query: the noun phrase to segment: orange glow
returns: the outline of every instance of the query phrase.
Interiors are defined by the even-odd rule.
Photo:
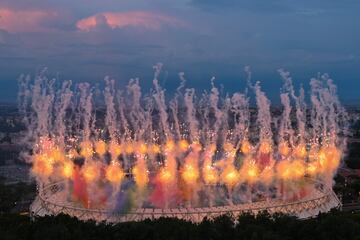
[[[290,163],[287,161],[280,161],[276,166],[277,176],[281,179],[285,180],[289,180],[291,177],[291,172]]]
[[[340,163],[341,159],[341,151],[339,150],[334,146],[329,146],[331,147],[327,147],[326,151],[327,157],[329,161],[330,170],[333,171],[337,169]]]
[[[139,27],[151,30],[159,30],[163,25],[182,26],[185,24],[176,18],[157,13],[148,12],[144,11],[131,11],[127,12],[109,12],[99,13],[90,17],[79,20],[76,25],[79,30],[84,31],[89,31],[94,28],[100,25],[105,24],[112,29],[128,27]]]
[[[70,161],[65,161],[63,162],[62,175],[66,178],[71,178],[73,176],[74,166],[72,162]]]
[[[295,160],[291,162],[287,161],[281,161],[281,162],[277,164],[277,169],[276,167],[278,177],[279,177],[284,180],[297,179],[304,177],[306,169],[304,164],[302,160],[298,159],[300,160]]]
[[[7,8],[0,8],[0,28],[9,32],[42,32],[52,30],[46,26],[46,22],[57,17],[59,14],[53,11],[39,10],[14,10]]]
[[[246,155],[250,153],[252,148],[251,144],[246,140],[242,142],[241,148],[241,152]]]
[[[244,163],[239,172],[241,180],[250,182],[251,183],[257,181],[260,173],[260,171],[257,165],[256,164],[255,160],[251,159],[246,159],[245,158]]]
[[[114,184],[120,184],[125,175],[122,169],[119,164],[115,163],[111,163],[106,169],[106,179],[110,182]]]
[[[139,188],[145,188],[149,181],[148,171],[143,169],[142,170],[140,166],[135,166],[132,172],[134,176],[134,179],[136,183]]]
[[[260,145],[259,149],[260,153],[265,154],[266,154],[270,153],[272,149],[271,144],[267,141],[263,142]]]
[[[234,146],[230,143],[226,142],[228,143],[225,143],[223,147],[226,152],[232,152],[234,150]]]
[[[175,181],[175,177],[168,169],[164,168],[163,168],[161,169],[160,170],[158,176],[159,181],[164,184],[169,184],[174,182]]]
[[[124,146],[126,154],[132,154],[134,151],[134,147],[133,143],[129,142],[130,143],[125,144],[125,146]]]
[[[53,172],[53,162],[46,157],[48,156],[41,154],[34,156],[34,160],[32,169],[33,173],[34,173],[41,176],[50,176]]]
[[[192,143],[191,146],[191,147],[194,152],[198,152],[202,150],[202,147],[200,143],[196,141]]]
[[[132,172],[134,176],[134,179],[136,183],[139,188],[145,188],[149,181],[149,175],[145,160],[143,156],[139,156],[136,166],[133,168]]]
[[[230,188],[234,187],[239,181],[239,174],[237,170],[236,170],[234,166],[229,164],[224,170],[221,175],[221,178],[226,185]]]
[[[202,175],[203,179],[206,184],[216,184],[219,180],[218,172],[217,171],[212,165],[212,157],[216,150],[216,145],[214,144],[212,144],[207,147],[205,152],[204,161],[202,169]]]
[[[305,166],[302,160],[296,160],[292,162],[290,166],[292,174],[292,177],[298,179],[304,177],[305,173]]]
[[[319,163],[321,167],[326,168],[327,164],[326,166],[327,162],[327,157],[324,149],[321,149],[318,153],[318,157]]]
[[[263,183],[267,184],[271,184],[272,180],[273,182],[274,176],[274,172],[273,170],[274,166],[272,165],[270,166],[266,166],[261,173],[259,177]]]
[[[213,185],[221,182],[231,189],[241,182],[254,183],[258,181],[265,184],[271,184],[276,178],[288,181],[301,180],[306,174],[312,176],[319,174],[332,175],[339,165],[341,158],[341,150],[333,146],[323,146],[319,149],[314,145],[308,152],[304,144],[299,144],[292,152],[287,142],[281,142],[277,148],[278,152],[284,156],[289,156],[286,160],[276,161],[270,156],[269,162],[263,167],[258,159],[263,155],[247,155],[239,171],[234,164],[236,150],[231,142],[226,142],[222,148],[226,151],[223,159],[212,162],[217,146],[213,144],[206,145],[202,154],[203,146],[197,141],[189,143],[185,140],[177,142],[170,140],[161,146],[156,144],[147,145],[143,142],[126,142],[121,145],[111,141],[108,146],[102,139],[93,144],[90,140],[80,143],[80,154],[87,159],[81,170],[86,182],[93,182],[100,178],[103,171],[99,162],[91,158],[95,152],[103,156],[108,150],[112,156],[118,156],[123,151],[127,154],[134,154],[133,158],[137,160],[135,166],[130,170],[134,180],[139,189],[146,187],[150,181],[150,175],[146,161],[148,156],[151,162],[154,157],[146,155],[160,153],[163,149],[164,166],[155,173],[156,180],[164,184],[176,184],[179,177],[190,188],[202,183]],[[67,179],[73,177],[74,165],[72,161],[78,154],[74,147],[66,151],[56,146],[54,141],[46,137],[41,137],[38,146],[38,154],[33,155],[33,163],[32,172],[37,175],[47,177],[57,173]],[[124,170],[113,158],[111,164],[105,167],[105,176],[107,180],[114,184],[120,183],[125,175]],[[272,146],[266,141],[260,144],[258,154],[271,153]],[[240,149],[245,153],[251,153],[251,144],[244,140]],[[178,158],[184,156],[184,151],[188,152],[179,164]],[[309,162],[305,158],[309,153]]]
[[[290,152],[290,150],[288,144],[285,142],[281,142],[279,145],[279,153],[284,156],[287,156]]]
[[[160,153],[160,147],[156,144],[152,144],[150,148],[149,149],[149,153],[156,154]]]
[[[139,143],[139,148],[138,149],[139,153],[144,154],[146,153],[148,149],[147,145],[143,143]]]
[[[318,157],[319,163],[323,171],[329,171],[330,173],[336,169],[339,166],[341,158],[341,154],[339,150],[334,146],[331,146],[327,147],[323,147],[318,153]]]
[[[101,140],[99,142],[98,140],[95,144],[95,149],[96,153],[100,154],[98,155],[103,155],[105,154],[107,150],[107,146],[105,142]]]
[[[57,147],[54,148],[49,150],[48,153],[48,157],[49,159],[53,159],[55,161],[61,162],[65,160],[65,156],[63,152]]]
[[[215,152],[217,147],[216,146],[215,144],[212,144],[207,147],[207,152],[211,154],[211,155],[215,153],[213,152]]]
[[[98,176],[99,173],[98,168],[95,164],[87,164],[82,168],[82,172],[84,177],[87,182],[91,182],[95,180]]]
[[[213,167],[209,166],[205,166],[203,171],[203,175],[205,183],[210,184],[216,184],[218,181],[218,175],[216,171]]]
[[[311,175],[315,175],[316,174],[318,170],[318,166],[317,166],[316,162],[311,162],[313,163],[310,163],[307,165],[306,172]]]
[[[80,155],[86,158],[89,158],[93,156],[93,147],[91,142],[84,142],[80,144],[81,148]]]
[[[254,178],[254,177],[258,176],[257,169],[255,168],[250,168],[250,170],[249,168],[247,172],[248,174],[249,179],[250,178]]]
[[[249,164],[249,166],[247,168],[247,179],[249,182],[253,182],[257,180],[259,174],[259,170],[255,164]]]
[[[182,171],[181,175],[184,181],[189,185],[194,185],[196,184],[199,177],[199,174],[197,166],[194,165],[196,164],[185,164],[182,170]]]
[[[122,152],[121,144],[120,146],[119,144],[115,142],[111,142],[109,146],[109,151],[112,156],[113,159],[117,158]]]
[[[295,157],[300,158],[305,158],[307,156],[307,152],[306,147],[304,144],[299,144],[295,149],[294,151]]]
[[[164,149],[166,152],[170,152],[174,150],[175,147],[175,143],[173,141],[169,141],[165,144]]]
[[[180,150],[184,152],[188,150],[189,146],[189,143],[185,140],[180,140],[178,144],[180,149]]]

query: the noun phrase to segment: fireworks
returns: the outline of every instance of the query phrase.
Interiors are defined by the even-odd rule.
[[[120,166],[116,163],[111,163],[106,169],[106,173],[105,175],[107,180],[113,184],[120,184],[122,180],[124,177],[124,173]],[[95,176],[93,175],[92,175],[90,176]],[[86,178],[86,175],[85,176]]]
[[[96,158],[96,154],[103,155],[108,153],[115,157],[135,155],[136,163],[132,168],[132,174],[137,184],[143,187],[149,182],[149,172],[146,160],[150,158],[154,153],[159,154],[180,149],[175,155],[173,152],[169,158],[180,158],[184,153],[183,142],[176,143],[171,141],[163,146],[155,146],[157,151],[154,151],[154,146],[147,146],[147,144],[134,142],[128,143],[123,143],[123,151],[120,146],[112,143],[106,144],[103,140],[94,144],[94,149],[90,143],[83,144],[79,154],[72,149],[65,153],[70,158],[65,160],[63,155],[59,149],[49,149],[50,153],[37,154],[33,156],[33,171],[38,175],[49,176],[54,170],[54,168],[60,169],[64,176],[69,179],[72,175],[73,163],[74,158],[83,158],[90,162],[83,167],[83,172],[85,177],[88,181],[92,181],[99,176],[99,169],[108,165],[104,162],[96,162],[96,164],[92,164],[90,159]],[[240,168],[236,168],[234,162],[236,155],[236,149],[229,143],[226,144],[227,152],[227,163],[223,163],[219,160],[215,167],[212,160],[217,151],[212,151],[204,152],[204,159],[200,169],[197,165],[197,160],[203,157],[199,152],[202,152],[204,148],[197,143],[189,145],[195,146],[195,150],[192,149],[184,159],[184,163],[179,165],[181,168],[179,176],[187,183],[196,183],[200,181],[207,184],[215,184],[218,179],[217,172],[220,172],[225,183],[232,185],[237,184],[240,178],[246,179],[249,178],[252,182],[257,181],[261,182],[260,171],[260,165],[258,156],[271,153],[268,143],[260,144],[258,151],[248,152],[246,153],[252,157],[243,157],[245,162]],[[294,180],[306,176],[307,172],[312,175],[328,173],[332,173],[340,165],[341,154],[340,150],[334,146],[327,146],[312,154],[313,161],[308,161],[310,153],[303,147],[296,147],[294,150],[280,145],[279,150],[280,155],[286,157],[286,160],[280,161],[276,161],[275,167],[271,169],[275,178],[285,178]],[[110,182],[117,182],[109,179],[115,179],[121,180],[121,177],[116,177],[116,172],[121,172],[118,162],[115,162],[109,165],[106,175]],[[173,173],[165,167],[158,173],[165,182],[172,179],[171,174],[178,175],[177,170]],[[169,162],[166,156],[170,154],[164,154],[165,162]],[[176,159],[171,162],[176,165]],[[249,162],[245,161],[250,158]],[[175,169],[179,167],[173,166]]]
[[[154,90],[149,97],[142,98],[138,81],[131,81],[127,87],[127,95],[115,90],[113,81],[106,80],[104,95],[105,105],[96,106],[93,100],[93,91],[89,84],[79,84],[73,91],[68,83],[68,88],[55,91],[44,76],[39,76],[33,86],[29,101],[24,102],[23,110],[32,109],[25,117],[36,129],[29,129],[29,137],[34,140],[32,147],[32,171],[39,182],[63,180],[69,182],[66,190],[73,200],[82,203],[85,207],[98,206],[109,209],[116,209],[120,202],[132,199],[137,206],[154,206],[164,208],[187,205],[206,206],[227,202],[247,202],[261,194],[265,198],[295,198],[313,187],[306,179],[315,178],[330,184],[333,175],[340,164],[346,136],[346,113],[336,97],[335,87],[326,75],[321,79],[312,79],[310,98],[311,104],[307,106],[302,89],[297,97],[287,74],[282,74],[285,82],[281,99],[284,113],[276,118],[270,108],[270,104],[259,84],[248,84],[255,94],[257,106],[255,113],[250,110],[249,97],[245,94],[239,93],[222,98],[214,83],[209,94],[203,94],[202,98],[195,100],[194,90],[188,89],[181,95],[180,91],[167,105],[163,90],[154,78]],[[97,109],[105,108],[104,115],[99,115]],[[62,110],[54,115],[54,109]],[[26,104],[32,101],[31,108]]]

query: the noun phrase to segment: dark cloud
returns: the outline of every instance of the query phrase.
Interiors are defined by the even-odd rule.
[[[329,0],[320,0],[316,1],[310,0],[304,0],[300,1],[294,0],[274,0],[270,1],[256,0],[224,0],[220,1],[216,0],[191,0],[190,4],[201,9],[215,11],[222,11],[226,10],[239,11],[246,11],[250,12],[275,14],[280,13],[296,13],[308,15],[316,15],[320,13],[324,13],[328,11],[335,11],[339,12],[346,11],[358,11],[360,6],[360,1],[356,0],[345,0],[341,1]]]
[[[0,28],[0,46],[3,45],[7,44],[9,41],[10,37],[8,32],[4,30],[1,30]]]
[[[225,0],[221,1],[215,0],[192,0],[191,3],[193,6],[201,8],[206,10],[217,11],[230,10],[237,11],[241,10],[246,11],[266,13],[274,13],[287,11],[291,10],[291,7],[283,1],[276,0],[272,1],[252,0]]]
[[[255,80],[262,80],[264,85],[277,96],[278,90],[273,83],[281,84],[275,69],[284,68],[294,73],[294,79],[305,82],[318,71],[330,73],[335,79],[340,78],[345,92],[357,96],[350,86],[360,74],[360,50],[358,46],[360,39],[360,23],[357,12],[360,8],[360,1],[350,0],[337,1],[329,0],[310,1],[280,0],[176,0],[137,0],[76,0],[35,0],[0,0],[0,8],[8,8],[13,10],[30,11],[36,10],[56,12],[56,16],[36,22],[43,31],[39,32],[9,31],[0,30],[0,81],[3,86],[16,86],[16,77],[22,73],[34,73],[46,65],[50,71],[64,79],[72,79],[76,81],[101,81],[105,75],[113,76],[121,86],[131,77],[141,77],[141,82],[148,87],[151,85],[153,63],[163,62],[167,73],[164,82],[167,89],[174,89],[178,82],[177,73],[185,70],[189,85],[202,90],[208,87],[210,78],[216,75],[218,84],[224,84],[230,92],[243,78],[243,66],[248,65],[253,67]],[[90,31],[79,31],[76,25],[79,20],[109,12],[125,12],[141,11],[157,13],[179,19],[187,23],[187,27],[176,27],[165,24],[155,30],[150,28],[140,28],[133,25],[114,28],[109,27],[104,18],[97,19],[96,27]],[[0,88],[0,101],[11,94],[4,88]],[[16,89],[11,93],[16,97]]]

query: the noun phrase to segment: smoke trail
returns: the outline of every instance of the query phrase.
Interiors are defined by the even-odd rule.
[[[22,145],[27,148],[31,148],[33,139],[35,127],[36,127],[36,121],[32,118],[34,118],[34,115],[31,108],[31,102],[32,92],[30,88],[30,82],[31,80],[30,75],[22,75],[18,78],[18,82],[19,90],[17,98],[18,102],[18,110],[22,118],[22,122],[25,126],[26,130],[22,139],[21,142]],[[22,156],[27,162],[29,159],[26,155],[28,154],[22,154]]]
[[[71,81],[64,81],[62,85],[62,87],[58,94],[59,98],[56,105],[54,107],[56,114],[57,112],[57,117],[56,117],[53,131],[54,131],[56,136],[58,136],[58,144],[63,148],[65,147],[66,131],[66,125],[63,124],[66,120],[66,110],[68,109],[73,93],[70,89],[71,85]]]
[[[92,126],[93,126],[93,122],[94,120],[92,116],[92,96],[93,94],[88,83],[82,83],[78,85],[80,92],[79,111],[81,115],[82,129],[82,140],[87,143],[90,139]]]
[[[250,121],[249,106],[249,101],[246,95],[238,93],[234,93],[231,99],[232,106],[231,110],[233,114],[234,128],[234,134],[233,139],[234,143],[238,143],[236,148],[238,148],[241,141],[245,140],[246,139],[248,134]]]
[[[214,76],[211,80],[211,84],[212,86],[211,91],[209,97],[209,101],[212,112],[213,110],[215,120],[213,124],[213,132],[211,138],[213,142],[216,142],[217,138],[216,137],[219,130],[221,126],[222,119],[223,113],[219,108],[218,106],[219,102],[219,91],[217,87],[216,89],[214,82],[215,78]]]
[[[160,120],[163,133],[163,138],[165,139],[172,138],[170,130],[168,124],[168,117],[167,110],[165,102],[164,90],[162,90],[158,82],[158,78],[160,74],[162,66],[162,64],[160,63],[154,66],[155,72],[153,82],[153,84],[155,88],[155,92],[153,95],[154,98],[158,108],[160,116]]]
[[[129,107],[130,111],[128,115],[129,117],[129,122],[132,123],[132,127],[133,131],[136,136],[133,138],[136,140],[141,139],[142,136],[145,130],[144,126],[142,125],[145,123],[145,119],[144,114],[145,114],[140,102],[141,100],[141,89],[139,85],[139,80],[137,79],[131,79],[127,87],[128,93],[131,97],[131,99]]]
[[[258,110],[257,122],[260,128],[260,142],[267,142],[271,144],[272,135],[271,126],[272,120],[270,110],[270,102],[267,98],[265,94],[261,89],[260,84],[260,82],[257,82],[254,87],[254,88]]]
[[[282,69],[279,69],[278,71],[284,81],[284,90],[285,90],[290,93],[291,97],[294,99],[296,106],[296,111],[298,139],[297,140],[298,143],[304,143],[305,139],[308,136],[305,136],[306,130],[305,132],[306,114],[306,106],[304,98],[305,98],[304,90],[301,86],[299,93],[299,96],[296,96],[290,75],[290,73]]]
[[[106,113],[105,122],[108,129],[110,138],[113,142],[117,140],[117,133],[116,135],[117,129],[117,121],[114,101],[115,89],[114,85],[116,81],[107,77],[105,79],[106,86],[105,87],[104,93],[106,109]]]
[[[118,104],[119,120],[120,118],[119,125],[120,137],[122,142],[131,138],[131,132],[129,128],[129,125],[125,116],[125,103],[124,99],[120,90],[118,90],[117,93],[116,97]]]
[[[210,93],[204,92],[198,101],[194,89],[185,89],[185,76],[180,72],[180,83],[174,98],[167,104],[164,91],[158,81],[162,65],[154,66],[155,72],[153,82],[154,90],[143,97],[138,79],[130,79],[125,92],[116,89],[114,80],[105,77],[105,87],[102,92],[99,87],[93,88],[87,83],[81,83],[72,90],[70,81],[64,81],[58,92],[55,87],[55,81],[46,77],[46,71],[41,72],[32,83],[23,76],[19,79],[19,109],[28,128],[35,128],[27,133],[33,145],[27,154],[31,155],[32,171],[40,184],[65,180],[65,191],[70,191],[74,199],[91,208],[110,208],[126,212],[133,207],[157,207],[161,208],[214,206],[255,201],[260,198],[275,199],[286,201],[304,198],[308,192],[316,192],[318,187],[307,181],[308,177],[320,180],[329,185],[342,157],[347,134],[347,115],[338,98],[336,87],[326,74],[311,80],[310,105],[306,106],[304,88],[296,95],[289,72],[278,70],[285,83],[280,96],[284,111],[280,113],[270,111],[270,102],[261,88],[260,83],[252,84],[250,68],[246,68],[248,86],[256,95],[257,115],[251,113],[247,90],[222,97],[212,78]],[[273,122],[281,113],[279,126]],[[296,120],[292,126],[293,113],[297,114]],[[104,99],[104,106],[97,104]],[[298,130],[292,129],[296,122]],[[307,110],[311,114],[307,120]]]
[[[186,80],[182,71],[180,74],[179,72],[180,84],[176,90],[175,96],[174,97],[170,102],[170,109],[171,109],[174,122],[175,134],[176,132],[175,136],[177,137],[177,140],[180,140],[182,137],[182,133],[181,135],[179,116],[178,118],[179,112],[179,99],[182,94],[181,90],[185,87]]]
[[[18,104],[18,110],[20,114],[23,118],[22,120],[25,125],[27,126],[30,124],[30,120],[28,114],[29,100],[31,92],[30,93],[29,86],[30,80],[31,80],[29,75],[25,76],[26,75],[21,75],[18,79],[18,85],[19,89],[17,98]]]
[[[279,142],[289,143],[291,147],[292,145],[293,147],[293,131],[291,125],[290,115],[291,111],[290,101],[289,97],[287,93],[282,93],[280,96],[283,107],[284,107],[280,125],[279,132]]]
[[[34,85],[32,86],[33,90],[32,101],[32,107],[36,115],[36,120],[37,124],[35,132],[35,138],[44,137],[48,137],[50,132],[50,124],[52,117],[50,110],[54,99],[53,91],[52,87],[53,81],[47,79],[45,75],[46,69],[35,79]]]
[[[189,140],[192,141],[199,141],[198,130],[198,122],[196,118],[196,111],[194,107],[194,99],[195,89],[186,89],[184,100],[186,108],[186,120],[189,126]]]

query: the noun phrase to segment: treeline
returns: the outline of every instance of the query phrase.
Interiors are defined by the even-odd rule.
[[[268,213],[264,212],[255,216],[248,214],[243,215],[235,219],[228,215],[221,216],[212,220],[207,219],[197,224],[182,220],[176,219],[162,218],[155,220],[147,220],[139,222],[118,223],[114,225],[103,223],[98,224],[93,221],[83,222],[67,215],[50,216],[39,218],[32,220],[27,216],[8,214],[0,215],[0,239],[32,239],[36,240],[47,239],[51,240],[64,239],[74,239],[78,240],[87,239],[92,239],[143,240],[163,240],[190,239],[198,240],[203,239],[219,240],[244,239],[249,240],[262,239],[266,240],[275,239],[279,240],[286,239],[324,239],[328,240],[335,239],[342,239],[347,240],[356,239],[360,239],[360,213],[348,213],[333,211],[329,213],[321,214],[316,218],[305,220],[299,220],[294,217],[279,214],[271,216]]]

